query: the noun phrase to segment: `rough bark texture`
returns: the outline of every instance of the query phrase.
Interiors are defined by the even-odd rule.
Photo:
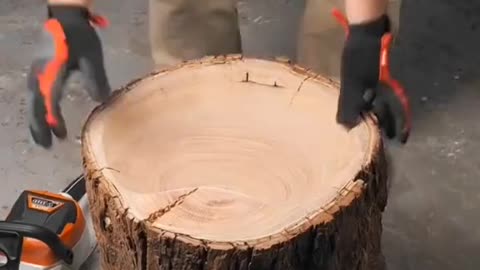
[[[102,254],[102,270],[132,269],[167,270],[303,270],[381,270],[386,268],[381,250],[382,214],[387,202],[388,190],[386,165],[382,142],[378,140],[374,146],[374,155],[367,166],[362,169],[349,187],[338,192],[338,197],[329,205],[325,206],[322,212],[302,226],[291,231],[287,230],[281,235],[246,243],[214,243],[164,231],[151,227],[147,220],[140,221],[129,214],[128,205],[123,205],[117,190],[104,176],[102,171],[109,168],[97,168],[87,145],[83,145],[83,153],[89,199],[94,226]],[[87,122],[86,128],[94,115],[101,112],[110,102],[96,108]],[[111,100],[132,88],[134,83],[116,92]],[[226,61],[231,57],[221,57],[202,61]],[[309,72],[298,67],[292,67],[300,72]],[[272,241],[275,237],[284,241]]]

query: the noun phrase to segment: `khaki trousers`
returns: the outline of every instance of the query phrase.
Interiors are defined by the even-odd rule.
[[[185,60],[189,60],[209,55],[217,55],[242,52],[240,31],[238,24],[238,16],[235,0],[149,0],[149,31],[152,56],[157,67],[163,67],[173,65]],[[331,77],[338,78],[340,69],[340,59],[345,35],[342,28],[334,19],[331,14],[331,10],[335,7],[344,11],[344,0],[306,0],[306,6],[298,34],[297,59],[298,64],[312,69],[316,72]],[[398,28],[399,22],[400,0],[390,0],[389,13],[394,25],[394,30]]]

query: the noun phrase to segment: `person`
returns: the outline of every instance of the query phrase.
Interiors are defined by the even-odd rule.
[[[339,78],[341,87],[338,106],[337,121],[348,129],[355,127],[359,122],[361,114],[368,111],[376,112],[380,122],[389,138],[400,137],[402,143],[406,142],[406,136],[400,134],[407,124],[407,110],[405,106],[406,97],[386,90],[380,78],[380,65],[382,42],[384,36],[393,32],[392,21],[398,21],[399,0],[370,0],[307,0],[298,43],[298,63],[316,72]],[[67,133],[60,105],[64,83],[72,71],[78,70],[82,72],[90,96],[97,102],[104,102],[110,95],[110,85],[105,71],[102,45],[94,27],[105,22],[91,12],[92,0],[48,0],[48,18],[44,25],[44,38],[41,43],[46,48],[34,58],[28,78],[28,86],[30,95],[29,106],[29,127],[32,137],[36,143],[46,148],[52,145],[52,134],[61,139],[66,137]],[[149,0],[149,30],[152,58],[157,66],[165,66],[174,65],[182,61],[210,55],[219,55],[242,52],[240,31],[235,0]],[[339,27],[328,12],[335,6],[346,13],[345,32],[338,35]],[[366,98],[366,93],[373,93],[373,98]]]

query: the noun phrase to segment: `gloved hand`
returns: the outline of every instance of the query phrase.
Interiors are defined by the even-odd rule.
[[[392,39],[390,32],[390,22],[387,14],[374,21],[363,24],[349,24],[345,17],[337,12],[333,14],[345,28],[347,36],[343,51],[341,62],[341,89],[338,106],[337,121],[346,127],[351,128],[358,124],[362,113],[371,111],[376,114],[380,124],[388,138],[397,138],[402,143],[406,143],[410,130],[410,112],[408,100],[400,84],[390,76],[389,65],[389,52]]]
[[[52,133],[60,139],[65,139],[67,132],[64,119],[61,112],[60,102],[65,83],[74,70],[78,70],[82,73],[85,84],[89,94],[95,101],[102,102],[109,96],[111,91],[104,67],[103,53],[100,40],[92,24],[96,24],[102,27],[107,26],[107,21],[89,12],[87,8],[75,6],[49,6],[48,11],[49,19],[44,23],[42,40],[38,45],[36,53],[38,53],[31,66],[28,76],[29,100],[29,129],[35,143],[47,148],[52,146]]]

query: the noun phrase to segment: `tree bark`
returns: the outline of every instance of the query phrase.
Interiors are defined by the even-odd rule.
[[[275,72],[287,72],[299,77],[301,81],[312,80],[310,87],[323,84],[338,90],[338,83],[293,65],[284,60],[275,62],[247,59],[240,56],[228,56],[203,59],[185,63],[176,68],[154,73],[134,82],[115,92],[111,99],[94,110],[86,122],[82,137],[82,150],[91,212],[98,242],[102,255],[102,270],[130,269],[173,270],[181,269],[202,270],[314,270],[381,270],[386,268],[381,250],[382,214],[387,202],[387,173],[382,141],[374,118],[368,114],[362,122],[368,133],[366,157],[350,179],[345,179],[345,183],[328,202],[317,206],[311,215],[305,214],[304,219],[266,236],[252,239],[223,241],[169,229],[158,225],[161,220],[168,220],[174,210],[190,199],[191,195],[203,187],[198,187],[179,196],[153,213],[142,215],[133,204],[143,204],[147,209],[149,203],[130,200],[128,186],[116,178],[125,168],[108,167],[104,161],[108,148],[100,151],[98,145],[102,145],[103,135],[96,135],[100,126],[108,128],[107,120],[111,108],[125,106],[122,102],[130,98],[142,82],[164,77],[183,69],[222,65],[229,70],[238,63],[244,65],[271,65],[272,78],[277,78]],[[258,85],[258,89],[265,89],[267,81],[270,87],[288,88],[285,80],[272,81],[252,71],[245,80]],[[136,155],[126,156],[122,159],[137,159]],[[251,224],[252,228],[261,225]],[[245,66],[238,69],[244,71]]]

